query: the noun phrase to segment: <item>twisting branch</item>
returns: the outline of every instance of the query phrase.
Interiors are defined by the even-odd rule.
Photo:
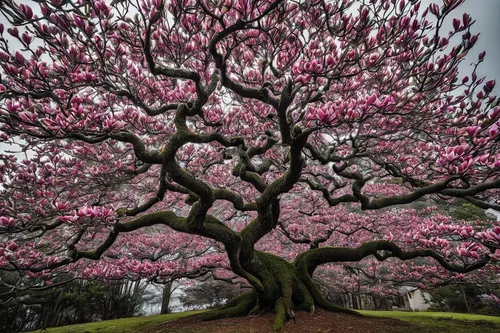
[[[156,195],[143,204],[132,209],[118,209],[117,212],[119,217],[124,216],[135,216],[141,213],[146,211],[158,202],[162,201],[165,195],[166,191],[168,187],[167,182],[167,171],[165,167],[162,167],[160,174],[159,183],[159,187]]]
[[[452,263],[433,250],[429,249],[423,249],[408,251],[404,251],[395,243],[383,240],[379,240],[365,243],[356,248],[326,247],[316,249],[312,249],[299,255],[294,262],[296,266],[306,270],[309,276],[312,276],[317,266],[332,262],[357,262],[371,255],[375,256],[377,260],[382,261],[392,257],[398,258],[402,260],[409,260],[421,257],[429,257],[434,259],[442,266],[448,270],[459,273],[466,273],[475,270],[484,266],[490,261],[490,257],[486,254],[482,258],[471,264],[463,266]],[[379,253],[384,250],[384,253]]]

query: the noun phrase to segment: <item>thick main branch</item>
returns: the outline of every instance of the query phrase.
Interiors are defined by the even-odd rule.
[[[404,260],[409,260],[421,257],[429,257],[434,259],[442,266],[448,270],[459,273],[466,273],[480,268],[484,266],[490,261],[490,257],[486,255],[474,263],[464,266],[458,265],[448,261],[442,256],[433,250],[429,249],[421,249],[410,251],[404,251],[395,243],[383,240],[379,240],[365,243],[356,248],[327,247],[312,249],[301,254],[295,259],[295,266],[307,272],[311,277],[318,265],[334,262],[357,262],[371,255],[375,256],[378,260],[382,261],[391,257],[395,257]]]

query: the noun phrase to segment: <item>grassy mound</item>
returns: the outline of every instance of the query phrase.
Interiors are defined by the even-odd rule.
[[[167,321],[173,320],[202,312],[203,311],[188,311],[190,312],[175,313],[169,314],[127,318],[80,324],[46,329],[46,333],[113,333],[111,332],[136,333],[143,332],[161,324]],[[32,333],[41,332],[39,331],[33,331]]]
[[[320,309],[312,318],[305,312],[298,312],[296,322],[290,321],[283,326],[282,333],[293,332],[326,332],[333,333],[337,332],[414,333],[495,333],[500,332],[500,317],[457,313],[435,312],[366,311],[359,311],[364,317],[355,317],[345,314],[334,314]],[[191,318],[187,317],[203,311],[193,311],[181,313],[128,318],[46,329],[47,333],[167,333],[258,333],[272,332],[272,314],[268,313],[260,316],[243,317],[223,319],[206,322],[198,322],[195,316]]]

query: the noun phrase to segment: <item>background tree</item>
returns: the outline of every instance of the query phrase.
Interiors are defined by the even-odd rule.
[[[499,269],[489,262],[498,260],[500,225],[463,225],[439,214],[424,219],[406,209],[385,209],[429,197],[438,199],[461,198],[481,208],[499,208],[500,166],[498,121],[500,114],[499,99],[492,94],[496,81],[477,77],[476,67],[485,57],[484,51],[471,66],[471,76],[459,76],[458,67],[479,38],[470,30],[475,20],[459,11],[462,0],[446,0],[420,9],[420,1],[271,1],[145,0],[120,2],[39,0],[39,15],[26,3],[2,2],[0,9],[12,26],[0,26],[1,96],[1,139],[18,146],[28,155],[24,160],[8,152],[0,155],[2,176],[0,268],[47,278],[54,272],[66,271],[92,278],[134,276],[158,278],[227,267],[254,289],[229,302],[224,308],[203,314],[204,319],[243,315],[271,308],[275,313],[274,331],[299,308],[314,312],[315,307],[353,313],[326,301],[311,278],[319,265],[342,262],[357,262],[369,257],[385,262],[430,258],[420,269],[432,271],[436,280],[448,272],[463,274],[480,269]],[[155,253],[177,238],[165,225],[211,250],[180,265],[156,259]],[[154,225],[162,242],[143,244],[149,259],[129,251],[152,235],[147,230]],[[451,32],[442,27],[448,18],[452,24]]]
[[[440,311],[446,311],[472,313],[477,313],[487,315],[494,315],[498,316],[500,312],[500,300],[497,295],[499,294],[498,285],[480,284],[451,284],[429,291],[432,298],[431,308]]]
[[[228,301],[242,293],[242,290],[238,284],[234,284],[229,281],[215,280],[213,278],[209,278],[202,281],[195,281],[189,285],[185,285],[183,292],[185,294],[178,299],[182,304],[184,308],[195,310],[196,309],[202,309],[206,308],[211,309],[217,308],[225,305]]]
[[[114,281],[105,283],[95,281],[77,280],[69,276],[62,276],[52,279],[53,283],[49,283],[45,281],[30,281],[30,286],[16,280],[15,273],[7,272],[2,272],[0,279],[0,308],[2,315],[0,322],[0,329],[4,332],[18,332],[56,326],[75,324],[103,320],[130,317],[138,313],[143,301],[146,284],[139,281]]]

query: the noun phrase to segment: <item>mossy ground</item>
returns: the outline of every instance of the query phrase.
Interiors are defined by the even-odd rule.
[[[176,313],[163,315],[159,315],[127,318],[80,324],[46,329],[46,333],[109,333],[113,332],[134,333],[139,333],[161,324],[166,321],[177,319],[199,313],[204,311],[190,311],[188,312]],[[32,331],[34,333],[40,331]]]
[[[433,333],[495,333],[500,332],[500,317],[456,313],[434,312],[365,311],[360,311],[365,317],[356,317],[345,314],[335,314],[320,310],[312,317],[302,311],[298,316],[296,322],[287,322],[283,327],[282,332],[347,332],[352,332]],[[143,317],[137,317],[83,324],[47,329],[46,333],[110,333],[114,332],[135,333],[183,333],[187,332],[196,333],[221,332],[226,333],[272,332],[273,318],[271,314],[261,316],[230,318],[207,322],[192,324],[188,318],[165,324],[165,322],[199,313],[199,311]],[[311,331],[303,330],[310,327]]]
[[[490,316],[471,314],[444,312],[412,312],[390,311],[358,311],[362,314],[368,316],[391,318],[402,320],[414,324],[422,329],[421,332],[452,333],[495,333],[500,332],[500,316]]]
[[[500,316],[489,316],[483,315],[471,314],[448,312],[415,312],[393,311],[379,311],[361,310],[357,311],[367,316],[387,317],[411,321],[417,321],[420,319],[450,320],[475,321],[486,321],[495,323],[500,324]]]

